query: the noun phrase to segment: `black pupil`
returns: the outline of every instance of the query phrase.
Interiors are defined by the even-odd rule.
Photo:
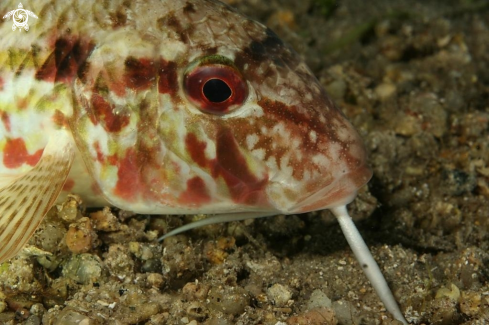
[[[226,101],[232,95],[232,91],[228,85],[223,81],[219,79],[209,79],[205,84],[203,88],[203,93],[210,102],[219,103]]]

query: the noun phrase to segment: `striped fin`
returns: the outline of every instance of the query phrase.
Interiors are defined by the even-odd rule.
[[[65,130],[59,130],[52,134],[38,164],[31,170],[12,181],[0,182],[4,187],[0,189],[0,263],[14,257],[25,244],[37,228],[45,215],[55,202],[65,182],[74,158],[75,147],[71,135]]]

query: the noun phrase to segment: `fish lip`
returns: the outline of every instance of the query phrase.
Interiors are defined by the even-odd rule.
[[[326,186],[306,197],[299,202],[289,208],[285,213],[289,214],[298,213],[305,213],[313,211],[328,209],[349,204],[355,199],[359,188],[365,185],[369,181],[372,176],[372,171],[368,166],[364,165],[356,169],[337,178]]]

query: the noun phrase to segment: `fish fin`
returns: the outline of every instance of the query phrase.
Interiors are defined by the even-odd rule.
[[[157,239],[160,242],[167,238],[181,233],[189,230],[209,225],[220,223],[235,221],[239,221],[247,219],[253,219],[272,216],[277,214],[278,212],[271,213],[269,212],[245,212],[241,213],[237,213],[221,214],[211,216],[182,226],[172,230],[166,234]]]
[[[21,176],[17,175],[5,174],[0,174],[0,189],[2,189],[13,183],[17,179]]]
[[[71,135],[65,130],[58,130],[51,135],[40,159],[36,166],[26,173],[18,177],[12,182],[5,182],[0,191],[0,263],[15,256],[26,243],[38,227],[43,218],[55,202],[65,182],[74,158],[74,145]]]

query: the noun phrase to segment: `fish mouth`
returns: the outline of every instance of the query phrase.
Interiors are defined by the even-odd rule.
[[[358,189],[368,182],[372,176],[372,170],[366,166],[362,166],[337,178],[326,186],[306,197],[288,209],[287,214],[298,213],[303,213],[332,208],[349,204],[356,197]]]

